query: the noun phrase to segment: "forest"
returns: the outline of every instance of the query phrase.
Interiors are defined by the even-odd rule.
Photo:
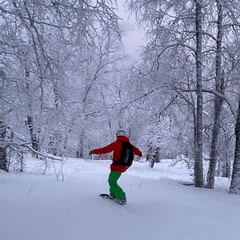
[[[90,149],[100,147],[115,139],[117,129],[122,128],[127,131],[132,142],[140,148],[146,158],[157,150],[161,159],[176,159],[187,162],[193,173],[195,187],[214,188],[214,176],[221,176],[231,179],[230,194],[240,194],[240,17],[240,5],[238,0],[73,0],[0,0],[0,169],[7,171],[13,170],[23,171],[25,154],[30,153],[39,158],[49,161],[68,157],[87,158]],[[139,53],[135,59],[125,51],[122,39],[127,30],[118,14],[118,3],[124,1],[124,6],[128,13],[136,19],[135,27],[144,32],[145,44],[139,48]]]

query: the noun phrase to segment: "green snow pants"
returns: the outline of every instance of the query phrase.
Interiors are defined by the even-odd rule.
[[[115,197],[117,199],[121,200],[125,200],[126,198],[125,193],[122,189],[117,183],[118,179],[120,178],[121,174],[122,173],[118,172],[111,171],[109,175],[108,182],[110,187],[109,191],[111,196]]]

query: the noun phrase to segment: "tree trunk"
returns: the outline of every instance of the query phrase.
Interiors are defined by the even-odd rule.
[[[83,146],[84,142],[84,136],[82,132],[80,136],[79,146],[77,152],[77,158],[83,158],[84,156],[84,152],[83,154],[84,148]]]
[[[210,155],[210,160],[207,178],[207,188],[214,188],[215,178],[216,173],[217,155],[218,157],[217,149],[218,139],[220,131],[220,125],[221,115],[223,103],[223,99],[216,95],[215,98],[214,105],[214,122],[212,134],[211,148]],[[217,0],[218,16],[218,23],[217,21],[218,26],[217,41],[216,63],[216,78],[215,87],[216,91],[222,94],[224,93],[224,88],[223,90],[224,82],[224,77],[222,73],[221,74],[222,56],[222,48],[223,28],[222,24],[223,20],[223,12],[221,0]]]
[[[32,148],[37,151],[39,150],[39,146],[37,136],[34,130],[33,125],[33,120],[32,116],[27,116],[27,123],[29,128],[31,140]]]
[[[6,126],[3,121],[1,117],[0,118],[0,169],[4,170],[4,171],[8,172],[8,163],[7,156],[6,145],[5,147],[4,141],[6,134]]]
[[[29,114],[27,116],[27,124],[29,129],[31,141],[32,148],[37,151],[39,150],[39,146],[36,133],[35,133],[33,125],[33,118],[31,114],[32,112],[32,103],[30,91],[30,86],[28,82],[26,85],[27,94],[28,96],[28,100]],[[26,66],[25,71],[25,77],[28,78],[29,76],[29,70]]]
[[[235,147],[235,151],[233,167],[232,178],[229,191],[230,194],[239,194],[240,196],[240,97],[239,95],[238,110],[237,118],[236,122],[235,131],[236,140]]]
[[[222,174],[221,176],[225,178],[230,178],[231,172],[231,161],[230,159],[228,150],[230,146],[229,143],[229,141],[225,140],[225,155],[222,157],[224,158],[223,165],[223,169]]]
[[[195,154],[194,171],[194,175],[195,187],[203,187],[203,173],[202,152],[202,117],[203,105],[202,84],[202,0],[196,0],[196,69],[197,87],[196,91],[197,95],[197,112],[196,116],[195,137]]]

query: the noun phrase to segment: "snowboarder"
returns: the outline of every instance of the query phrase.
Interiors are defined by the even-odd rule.
[[[118,164],[121,160],[123,148],[123,144],[126,143],[130,143],[130,146],[131,145],[133,150],[133,154],[137,155],[141,157],[142,155],[141,151],[136,147],[131,144],[127,135],[125,131],[121,129],[117,131],[116,135],[117,139],[113,142],[106,146],[102,148],[94,149],[89,152],[89,155],[94,154],[105,154],[113,151],[112,163],[110,166],[110,172],[108,180],[109,186],[110,187],[109,192],[109,198],[113,199],[117,202],[121,204],[126,204],[126,194],[118,184],[117,182],[123,172],[124,172],[130,167],[123,164]]]

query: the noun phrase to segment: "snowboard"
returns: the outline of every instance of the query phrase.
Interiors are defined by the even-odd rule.
[[[126,203],[127,202],[122,203],[117,201],[116,199],[112,197],[108,194],[102,193],[104,194],[100,194],[99,196],[105,199],[109,199],[115,202],[120,205],[125,205]]]

